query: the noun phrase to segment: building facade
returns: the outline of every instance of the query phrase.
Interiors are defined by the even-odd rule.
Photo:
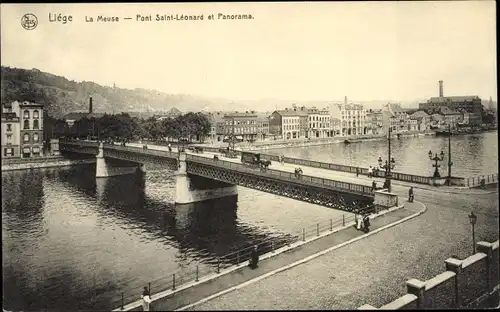
[[[1,118],[1,138],[2,158],[20,158],[20,127],[19,104],[17,101],[12,103],[6,103],[2,105]]]
[[[348,104],[346,97],[344,104],[336,104],[332,103],[330,106],[330,114],[332,119],[338,119],[340,122],[340,134],[344,136],[349,135],[360,135],[367,134],[368,129],[365,124],[366,120],[366,112],[361,104]]]
[[[24,158],[39,157],[43,156],[43,105],[25,101],[23,102],[14,101],[14,102],[2,105],[2,157],[17,157]]]
[[[250,112],[240,113],[241,112],[228,113],[223,116],[224,123],[224,127],[223,131],[224,135],[224,139],[228,139],[230,135],[234,134],[238,140],[254,141],[256,140],[258,131],[257,115],[254,111]]]
[[[270,128],[269,121],[268,117],[264,116],[258,116],[257,119],[258,130],[257,131],[257,140],[264,140],[269,137],[270,132]]]
[[[374,135],[386,133],[384,131],[384,118],[383,114],[382,109],[368,109],[366,112],[366,120],[365,124],[367,128],[367,134],[374,134]]]
[[[424,111],[423,110],[419,110],[410,115],[410,119],[412,120],[416,120],[417,122],[417,130],[422,131],[424,131],[430,129],[431,120],[431,116]]]
[[[286,140],[302,138],[306,138],[306,134],[309,128],[309,118],[307,111],[304,107],[300,108],[293,107],[292,109],[279,110],[275,111],[270,115],[269,120],[269,124],[270,134],[278,138],[281,138]]]
[[[306,133],[306,137],[311,138],[326,138],[332,136],[333,132],[331,131],[330,118],[330,113],[328,109],[320,109],[313,108],[308,110],[308,128]]]
[[[412,123],[409,116],[406,111],[402,109],[400,103],[388,103],[385,107],[386,115],[385,113],[386,123],[391,129],[393,133],[398,134],[396,133],[401,133],[411,131],[412,127],[411,125]],[[415,128],[416,123],[413,123]]]
[[[26,102],[26,101],[19,104],[21,113],[20,116],[20,124],[21,128],[20,135],[21,142],[20,147],[21,157],[23,158],[38,157],[43,156],[43,105],[34,103]]]

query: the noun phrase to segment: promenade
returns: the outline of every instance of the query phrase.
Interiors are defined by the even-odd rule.
[[[382,212],[371,220],[370,232],[366,234],[355,229],[353,222],[349,222],[344,227],[329,233],[323,234],[316,238],[309,239],[304,242],[299,242],[262,257],[258,269],[252,270],[244,263],[236,270],[228,272],[223,271],[216,277],[204,283],[196,283],[188,288],[173,294],[164,293],[165,298],[159,299],[163,294],[156,294],[152,296],[153,301],[152,306],[155,311],[181,309],[207,301],[213,296],[217,297],[224,293],[228,293],[241,287],[255,283],[276,274],[307,262],[325,253],[345,246],[356,241],[377,233],[389,227],[417,216],[425,211],[425,206],[419,203],[409,203],[405,202],[405,206],[391,211]],[[136,306],[135,308],[125,309],[131,311],[141,311],[141,307]]]

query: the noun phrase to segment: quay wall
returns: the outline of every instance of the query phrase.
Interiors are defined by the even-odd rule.
[[[499,282],[499,242],[498,240],[493,243],[481,242],[477,243],[477,252],[465,259],[448,258],[445,262],[446,271],[426,281],[421,281],[417,279],[413,279],[406,281],[408,294],[396,299],[378,308],[378,310],[423,309],[448,309],[471,308],[482,308],[498,306],[499,300],[499,291],[500,287]],[[368,309],[373,310],[377,308],[368,304],[359,307],[358,310],[364,310]]]
[[[96,162],[96,159],[89,159],[69,160],[59,156],[57,157],[48,157],[32,159],[16,159],[2,160],[1,171],[3,172],[21,170],[34,169],[43,168],[64,167],[77,165],[88,164],[92,164]]]

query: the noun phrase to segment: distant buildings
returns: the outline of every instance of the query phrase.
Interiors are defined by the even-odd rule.
[[[11,103],[7,103],[2,106],[1,119],[2,145],[2,158],[26,158],[43,156],[43,105],[25,101],[23,102],[15,101]]]
[[[431,114],[435,114],[441,111],[441,107],[445,107],[452,111],[463,113],[469,113],[469,123],[479,125],[482,123],[482,116],[484,109],[481,99],[477,95],[471,96],[449,96],[445,97],[443,94],[443,81],[439,81],[439,97],[432,97],[425,103],[419,103],[419,109],[424,110]]]
[[[367,133],[372,134],[376,135],[385,133],[384,124],[384,115],[382,109],[369,109],[367,110],[366,111],[366,116],[365,125],[367,128]]]
[[[314,138],[326,138],[332,136],[333,134],[330,127],[330,113],[328,109],[320,109],[313,108],[308,110],[308,126],[307,137]]]
[[[294,104],[291,109],[287,108],[284,110],[277,110],[272,113],[269,117],[269,128],[270,134],[280,138],[287,139],[295,139],[305,137],[309,130],[309,115],[307,110],[305,107],[297,108]]]
[[[158,120],[162,120],[171,118],[175,118],[183,114],[182,113],[179,109],[178,109],[174,107],[169,110],[169,111],[164,114],[160,114],[156,116]]]
[[[332,103],[330,106],[330,115],[332,119],[336,119],[340,121],[340,130],[339,128],[340,135],[360,135],[367,134],[368,129],[365,125],[366,119],[366,112],[361,104],[348,104],[346,96],[343,104],[336,104]]]
[[[259,129],[258,122],[257,123],[258,115],[254,111],[248,112],[243,113],[238,112],[228,113],[223,116],[224,123],[224,127],[223,131],[225,140],[229,139],[229,136],[234,134],[238,140],[252,141],[256,140]]]
[[[93,108],[93,101],[91,95],[89,98],[89,107],[88,112],[73,112],[69,113],[63,117],[67,125],[71,128],[75,123],[76,122],[83,118],[98,118],[103,116],[105,114],[98,113],[94,113]]]

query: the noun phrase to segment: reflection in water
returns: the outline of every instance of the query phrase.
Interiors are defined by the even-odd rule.
[[[238,220],[237,212],[238,206],[237,197],[209,201],[190,205],[176,206],[169,200],[175,193],[175,184],[171,171],[151,171],[147,176],[143,174],[97,179],[91,174],[96,171],[94,165],[86,165],[65,169],[56,169],[10,172],[2,175],[2,207],[4,243],[4,304],[6,309],[110,309],[110,303],[122,289],[140,289],[143,285],[179,270],[193,270],[197,264],[201,269],[214,266],[217,258],[234,250],[268,238],[271,233]],[[275,231],[271,236],[277,240],[285,240],[288,236]]]

